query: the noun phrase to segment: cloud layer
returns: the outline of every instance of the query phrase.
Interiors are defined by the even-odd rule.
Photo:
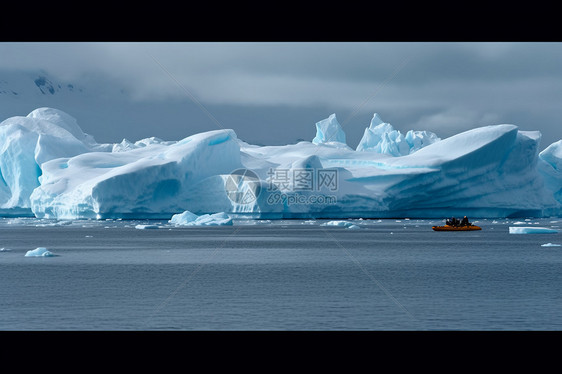
[[[235,107],[261,111],[265,108],[292,108],[301,111],[311,108],[326,108],[326,117],[335,111],[340,121],[356,128],[359,117],[364,122],[367,115],[376,112],[401,130],[424,129],[433,131],[444,137],[473,127],[496,123],[515,123],[525,130],[541,130],[545,141],[551,142],[562,138],[559,122],[562,93],[562,43],[424,43],[387,42],[377,43],[285,43],[277,42],[209,43],[205,42],[173,43],[85,43],[0,43],[0,69],[34,70],[42,69],[64,80],[71,81],[101,76],[113,85],[114,91],[126,92],[133,102],[155,102],[196,100],[218,116],[222,107]],[[267,143],[267,129],[262,140]],[[255,124],[256,131],[263,131]]]

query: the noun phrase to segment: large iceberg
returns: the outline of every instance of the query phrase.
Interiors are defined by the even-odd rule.
[[[41,218],[72,219],[93,218],[168,219],[187,210],[197,216],[212,215],[221,212],[229,217],[270,218],[336,218],[435,217],[457,216],[488,217],[556,216],[562,213],[562,141],[552,144],[539,154],[540,131],[520,131],[516,125],[502,124],[477,128],[443,139],[430,132],[410,131],[404,136],[375,114],[356,151],[345,144],[345,135],[334,114],[316,124],[317,134],[313,140],[282,146],[257,146],[240,141],[233,130],[216,130],[192,135],[178,141],[149,138],[134,142],[127,140],[114,144],[100,144],[80,129],[76,120],[64,112],[49,108],[40,108],[24,117],[12,117],[0,123],[0,215],[29,215]]]

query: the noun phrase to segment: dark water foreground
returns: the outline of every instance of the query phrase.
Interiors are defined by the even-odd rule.
[[[67,224],[31,219],[5,219],[0,222],[0,309],[0,330],[446,330],[562,330],[562,247],[542,247],[547,243],[562,244],[562,233],[516,235],[508,233],[508,227],[522,225],[561,228],[562,218],[535,220],[480,220],[481,232],[433,232],[431,226],[442,221],[418,220],[353,220],[361,229],[319,226],[323,221],[276,221],[236,222],[234,226],[175,228],[162,221],[84,221]],[[24,257],[26,251],[45,246],[56,257]],[[156,224],[158,229],[135,229],[136,224]]]

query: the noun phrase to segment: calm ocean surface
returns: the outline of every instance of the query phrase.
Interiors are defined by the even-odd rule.
[[[545,219],[475,220],[484,230],[475,232],[433,232],[430,226],[443,223],[438,220],[352,220],[364,228],[360,230],[319,226],[323,221],[241,221],[232,226],[175,228],[162,221],[78,221],[68,224],[36,219],[0,219],[0,330],[562,330],[562,247],[542,247],[547,243],[562,244],[562,234],[508,234],[508,226],[536,226],[562,229],[562,218]],[[24,257],[26,251],[45,246],[56,257]],[[160,224],[158,229],[135,229],[135,224]]]

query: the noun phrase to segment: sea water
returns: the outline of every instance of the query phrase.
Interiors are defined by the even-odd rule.
[[[483,230],[471,232],[435,232],[430,227],[444,222],[416,219],[350,220],[361,229],[350,230],[344,226],[322,226],[329,220],[235,221],[233,226],[203,227],[174,227],[163,221],[58,221],[4,218],[0,223],[0,330],[405,330],[562,330],[562,247],[542,247],[545,243],[562,244],[562,233],[510,235],[508,228],[515,225],[534,225],[559,229],[562,225],[562,219],[494,220],[476,220]],[[52,253],[53,257],[25,257],[26,252],[42,246]]]

